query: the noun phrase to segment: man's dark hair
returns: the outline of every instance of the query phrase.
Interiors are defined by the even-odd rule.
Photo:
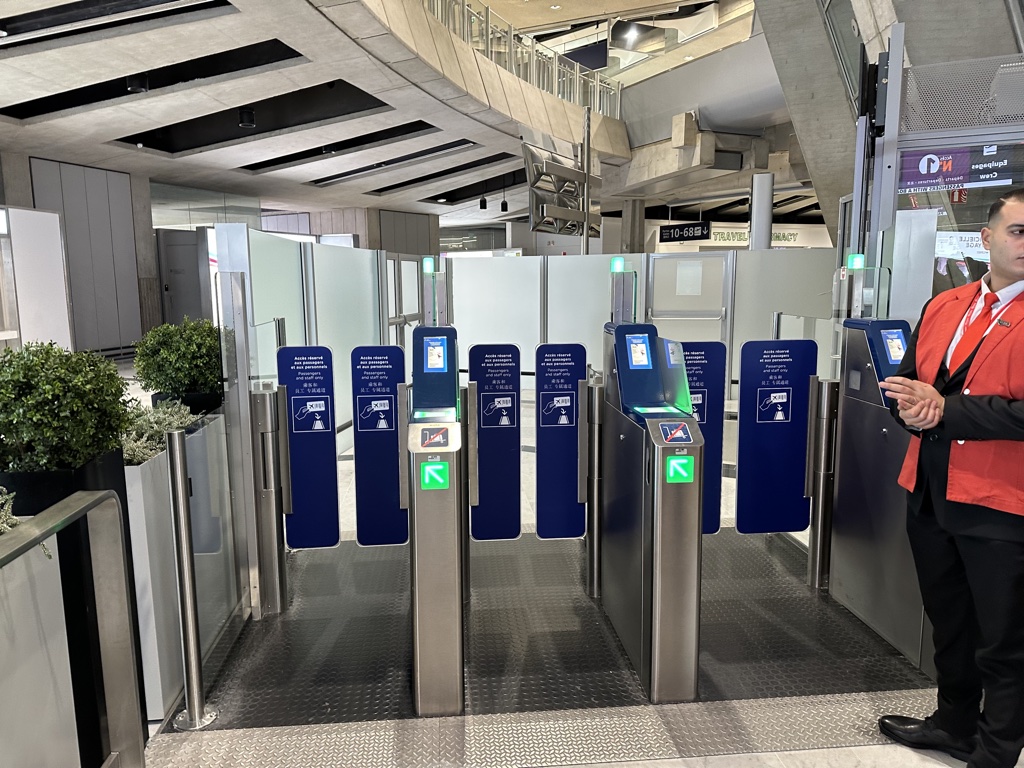
[[[1024,202],[1024,187],[1013,189],[1000,196],[989,208],[988,217],[987,221],[991,223],[995,217],[999,214],[1004,206],[1008,202]]]

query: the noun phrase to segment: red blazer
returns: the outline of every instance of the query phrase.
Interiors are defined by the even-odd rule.
[[[950,429],[947,419],[947,432],[951,439],[947,494],[948,501],[980,505],[1024,516],[1024,442],[1019,440],[991,439],[957,439],[956,428]],[[962,393],[953,397],[992,395],[1009,400],[1024,401],[1024,295],[1014,302],[999,316],[1000,320],[984,338],[971,364]],[[949,345],[979,288],[977,282],[943,292],[930,302],[918,327],[915,360],[918,380],[934,384]],[[915,489],[921,436],[913,435],[899,478],[899,484],[910,492]],[[950,401],[947,400],[946,416],[950,414]]]

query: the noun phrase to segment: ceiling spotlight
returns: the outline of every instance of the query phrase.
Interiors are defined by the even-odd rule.
[[[438,204],[439,203],[445,203],[447,202],[447,198],[445,197],[441,197],[437,199]]]
[[[126,88],[129,93],[145,93],[149,91],[149,84],[148,73],[140,73],[126,76]]]
[[[561,5],[559,5],[555,4],[557,5],[552,5],[549,7],[553,10],[559,10],[561,9]]]
[[[501,202],[500,207],[500,212],[503,213],[507,213],[509,209],[509,207],[507,202],[508,201],[503,199]]]
[[[0,26],[0,38],[3,38],[8,36],[7,28],[1,25]]]
[[[479,202],[479,206],[480,210],[486,210],[487,208],[487,201],[486,196],[482,196]]]
[[[639,30],[637,26],[633,25],[626,33],[625,37],[628,42],[634,42],[639,35]]]
[[[238,109],[238,124],[240,128],[247,128],[251,129],[256,127],[255,116],[255,109],[251,106],[245,106]]]
[[[136,146],[138,149],[142,149],[144,146],[142,142],[138,142],[137,141]]]

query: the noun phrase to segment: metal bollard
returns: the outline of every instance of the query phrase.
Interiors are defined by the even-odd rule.
[[[601,469],[601,413],[604,400],[603,378],[601,374],[591,371],[588,394],[589,433],[588,438],[589,462],[587,504],[587,595],[595,600],[601,597],[600,580],[600,519],[602,486]]]
[[[813,589],[827,591],[829,586],[835,453],[835,438],[838,416],[839,380],[821,380],[812,375],[810,391],[808,447],[804,496],[812,499],[808,557],[807,584]]]
[[[188,474],[184,430],[166,432],[166,438],[170,469],[171,500],[173,513],[183,646],[185,699],[186,709],[175,717],[174,726],[177,730],[190,731],[202,729],[214,722],[219,712],[206,706],[202,669],[202,652],[200,640],[190,512],[190,483]]]

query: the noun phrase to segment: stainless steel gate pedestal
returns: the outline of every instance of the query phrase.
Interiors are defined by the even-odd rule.
[[[410,523],[413,638],[413,694],[416,713],[421,717],[461,715],[464,707],[462,564],[464,531],[461,522],[461,428],[459,423],[415,423],[410,425],[408,441],[411,462]]]
[[[697,699],[700,608],[702,520],[701,516],[703,440],[695,419],[673,419],[673,424],[685,424],[692,439],[686,443],[666,442],[660,426],[663,420],[649,420],[642,426],[606,401],[603,411],[602,438],[603,469],[601,572],[602,603],[652,703],[691,701]]]

